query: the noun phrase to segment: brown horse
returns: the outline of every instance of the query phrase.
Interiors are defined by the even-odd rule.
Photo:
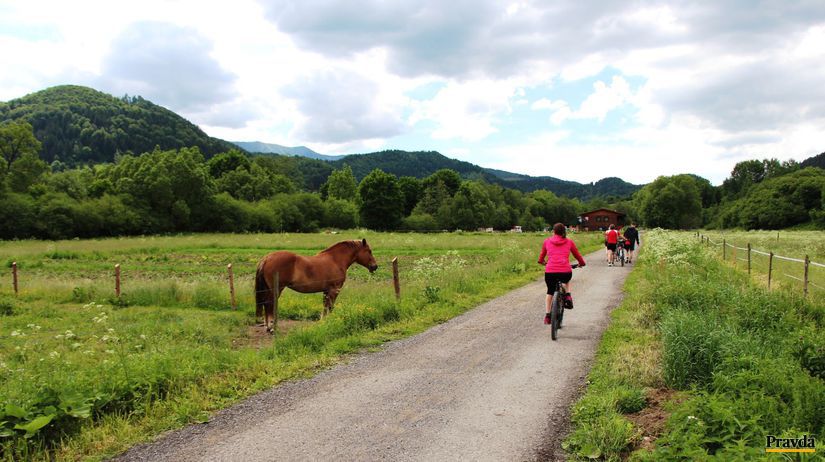
[[[273,311],[275,297],[279,297],[284,288],[288,287],[298,292],[305,293],[324,292],[324,316],[332,311],[335,301],[345,281],[348,268],[356,262],[365,267],[372,273],[378,268],[367,241],[363,240],[343,241],[333,245],[312,257],[305,257],[286,251],[273,252],[264,257],[258,264],[255,283],[256,307],[256,317],[260,317],[264,310],[264,322],[268,332],[273,328],[269,321],[276,322]],[[278,294],[274,293],[273,281],[275,273],[278,273]]]

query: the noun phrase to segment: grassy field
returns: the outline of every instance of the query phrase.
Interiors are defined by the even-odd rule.
[[[611,314],[613,319],[601,342],[589,379],[588,390],[572,411],[574,429],[564,445],[576,460],[680,461],[685,460],[821,460],[825,430],[825,308],[822,297],[803,299],[795,288],[769,291],[742,271],[718,259],[714,250],[701,246],[690,233],[647,232],[639,266],[627,280],[625,302]],[[767,435],[797,438],[806,435],[817,438],[817,454],[768,455],[764,452]],[[783,233],[787,240],[803,247],[808,233]]]
[[[49,242],[17,241],[0,243],[0,261],[8,271],[0,288],[0,459],[64,460],[101,459],[171,428],[208,419],[211,412],[284,380],[309,375],[340,360],[342,355],[421,331],[540,276],[543,269],[535,263],[543,236],[534,234],[386,234],[364,232],[340,234],[294,234],[202,235]],[[275,341],[254,324],[253,279],[256,262],[269,251],[286,249],[310,256],[339,240],[366,237],[381,268],[373,275],[357,265],[351,269],[332,316],[320,320],[321,294],[305,295],[288,291],[281,297],[279,333]],[[399,258],[402,300],[395,302],[389,263],[394,256]],[[601,247],[601,234],[580,234],[573,237],[584,252]],[[233,264],[239,310],[230,310],[226,265]],[[17,261],[21,294],[14,298],[9,268]],[[114,267],[120,263],[122,271],[122,298],[114,298]]]
[[[769,263],[769,256],[763,254],[772,252],[776,255],[802,261],[807,255],[814,263],[809,265],[809,291],[812,296],[825,297],[825,265],[825,246],[825,231],[731,231],[723,232],[713,231],[707,232],[700,232],[718,244],[724,242],[736,246],[736,250],[728,247],[724,256],[727,262],[741,269],[747,269],[747,245],[751,243],[751,270],[754,278],[767,287]],[[804,273],[804,264],[797,261],[790,261],[776,256],[772,263],[772,287],[776,284],[801,292]],[[723,256],[721,245],[717,245],[715,255]]]

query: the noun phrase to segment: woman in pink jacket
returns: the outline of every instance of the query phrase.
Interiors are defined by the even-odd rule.
[[[571,252],[578,262],[580,267],[584,267],[586,263],[572,240],[566,238],[566,227],[561,223],[556,223],[553,227],[553,235],[544,241],[542,247],[538,262],[545,266],[545,257],[547,257],[545,272],[545,280],[547,287],[545,324],[550,324],[550,316],[552,297],[559,281],[563,283],[567,293],[564,301],[565,307],[569,309],[573,309],[570,281],[572,277],[572,268],[569,259]]]

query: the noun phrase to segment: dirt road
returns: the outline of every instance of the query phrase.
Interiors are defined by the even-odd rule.
[[[191,460],[206,461],[369,460],[563,460],[559,428],[566,429],[570,404],[582,386],[599,339],[608,322],[608,313],[621,299],[621,286],[631,267],[606,267],[603,250],[587,256],[588,266],[573,273],[575,309],[566,313],[558,342],[550,340],[549,326],[543,325],[544,281],[533,283],[486,303],[465,314],[414,337],[388,344],[378,352],[362,354],[309,380],[291,382],[262,393],[214,416],[210,423],[191,426],[169,434],[153,444],[135,447],[118,459],[125,461]]]

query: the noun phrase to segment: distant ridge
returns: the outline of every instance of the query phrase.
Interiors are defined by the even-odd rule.
[[[441,169],[453,169],[466,179],[481,179],[487,182],[526,192],[542,189],[546,189],[560,196],[575,197],[585,200],[598,196],[627,197],[642,187],[629,183],[617,178],[606,178],[593,183],[586,184],[549,177],[537,177],[481,167],[472,163],[449,158],[435,151],[412,152],[396,150],[390,150],[372,153],[348,155],[332,163],[337,169],[349,164],[354,174],[359,180],[376,168],[398,176],[412,176],[418,178],[424,178]]]
[[[280,145],[271,143],[267,143],[256,141],[252,142],[236,141],[232,143],[245,150],[251,153],[277,154],[289,156],[301,156],[321,160],[332,161],[340,159],[345,156],[333,156],[321,154],[316,152],[311,149],[304,146],[290,147]]]
[[[806,159],[800,163],[801,167],[805,168],[806,167],[817,167],[825,169],[825,152],[820,154]]]

